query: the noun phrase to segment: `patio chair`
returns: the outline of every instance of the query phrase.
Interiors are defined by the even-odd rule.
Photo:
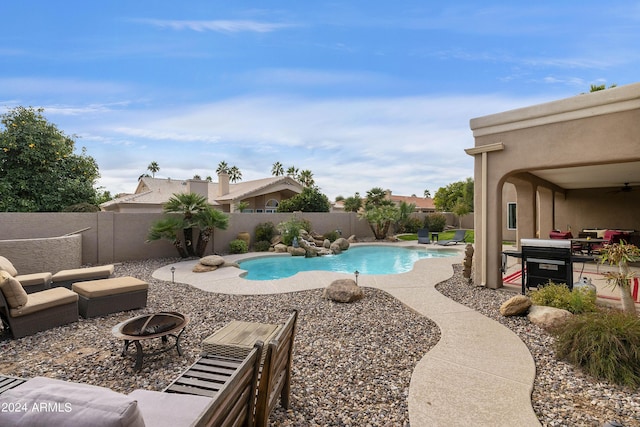
[[[69,323],[78,321],[78,295],[74,292],[65,288],[54,288],[30,294],[26,293],[20,282],[5,271],[0,271],[0,317],[5,328],[9,329],[15,338],[19,338]]]
[[[420,229],[417,231],[418,241],[419,244],[430,244],[429,229],[425,227],[425,228]]]
[[[446,240],[438,241],[437,244],[445,246],[451,244],[456,244],[460,242],[465,242],[465,240],[466,230],[465,230],[460,229],[455,231],[453,238]]]
[[[51,288],[52,278],[52,274],[49,272],[26,274],[20,275],[12,263],[6,258],[0,255],[0,270],[5,271],[18,280],[28,294]]]

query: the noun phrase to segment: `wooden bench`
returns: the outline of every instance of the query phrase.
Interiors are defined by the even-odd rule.
[[[4,392],[13,388],[27,381],[26,379],[8,376],[0,375],[0,394],[4,393]]]
[[[203,396],[212,398],[211,402],[199,416],[199,421],[193,425],[248,426],[253,426],[256,400],[255,395],[257,388],[263,342],[258,341],[246,357],[241,360],[218,356],[214,354],[205,354],[179,377],[163,390],[164,392]]]
[[[282,407],[288,409],[290,401],[290,390],[293,350],[298,311],[294,310],[285,323],[278,331],[274,338],[267,345],[266,354],[260,377],[257,395],[256,412],[256,426],[261,427],[267,426],[269,416],[279,399]]]

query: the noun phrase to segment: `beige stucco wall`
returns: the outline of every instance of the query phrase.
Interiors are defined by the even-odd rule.
[[[501,287],[500,261],[504,228],[503,183],[514,180],[518,182],[518,239],[534,237],[539,224],[571,225],[578,228],[582,222],[601,222],[608,227],[621,218],[620,210],[610,204],[608,199],[594,197],[585,206],[585,192],[568,192],[564,201],[556,203],[554,219],[536,218],[537,215],[554,216],[554,212],[535,212],[534,206],[539,195],[537,188],[541,183],[532,179],[527,190],[527,173],[543,169],[600,164],[610,164],[640,160],[640,83],[578,96],[558,101],[473,119],[470,123],[475,139],[475,147],[466,151],[474,156],[476,252],[475,283],[491,287]],[[596,212],[606,213],[603,207],[598,205],[608,206],[606,216],[601,219],[594,216]],[[630,207],[637,212],[639,207],[633,202],[624,202]],[[576,212],[576,207],[584,205],[582,213]],[[583,219],[588,213],[589,221]],[[557,191],[554,197],[558,201]]]
[[[82,236],[78,234],[68,236],[54,237],[35,239],[18,239],[0,240],[0,254],[9,259],[19,274],[27,274],[43,272],[49,272],[54,273],[66,269],[79,268],[82,264]]]
[[[130,213],[99,212],[95,213],[0,213],[0,254],[10,259],[21,259],[30,254],[32,259],[45,259],[33,264],[36,271],[46,262],[49,268],[45,271],[57,271],[68,268],[75,268],[85,264],[97,265],[123,261],[177,256],[177,252],[171,243],[165,240],[145,243],[150,225],[163,215],[156,213]],[[215,230],[213,243],[208,249],[208,253],[227,253],[230,241],[236,238],[239,232],[250,232],[253,243],[255,226],[259,223],[270,221],[276,225],[291,218],[292,214],[288,213],[272,214],[253,214],[231,213],[229,217],[229,226],[227,230]],[[361,238],[371,237],[372,233],[366,223],[357,219],[357,215],[353,213],[300,213],[295,215],[310,220],[314,230],[321,233],[339,229],[344,237],[355,235]],[[45,239],[54,239],[79,230],[83,230],[70,240],[79,241],[77,250],[81,255],[71,255],[57,243],[49,244]],[[18,247],[15,243],[15,239],[25,243]]]

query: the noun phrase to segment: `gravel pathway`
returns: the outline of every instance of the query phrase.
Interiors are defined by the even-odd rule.
[[[407,402],[409,383],[414,366],[440,339],[439,329],[432,321],[414,312],[384,292],[365,287],[365,299],[353,304],[339,304],[323,299],[321,289],[286,294],[253,296],[220,295],[205,292],[187,285],[160,281],[152,278],[152,271],[177,259],[158,259],[117,265],[115,275],[131,275],[150,282],[148,306],[144,309],[84,320],[14,341],[6,333],[0,336],[0,373],[24,377],[40,375],[104,386],[127,394],[137,388],[160,390],[198,358],[203,338],[235,319],[272,323],[284,323],[293,307],[299,310],[293,368],[291,406],[288,412],[277,407],[270,419],[273,426],[409,426]],[[506,290],[493,291],[468,285],[457,266],[454,277],[438,285],[440,292],[513,329],[527,345],[535,358],[537,370],[533,396],[534,408],[543,426],[602,426],[606,421],[617,420],[627,427],[640,425],[640,392],[596,381],[565,363],[556,361],[550,348],[551,337],[524,318],[504,318],[498,314],[499,305],[514,294]],[[160,310],[178,311],[191,317],[191,322],[182,338],[183,358],[172,351],[146,360],[140,373],[133,372],[133,359],[120,357],[121,343],[110,334],[112,326],[135,315]]]

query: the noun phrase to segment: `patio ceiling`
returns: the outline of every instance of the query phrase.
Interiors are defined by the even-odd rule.
[[[640,185],[640,162],[628,162],[624,163],[595,165],[530,171],[533,174],[539,177],[568,190],[573,189],[600,188],[621,188],[626,182],[631,186]]]

